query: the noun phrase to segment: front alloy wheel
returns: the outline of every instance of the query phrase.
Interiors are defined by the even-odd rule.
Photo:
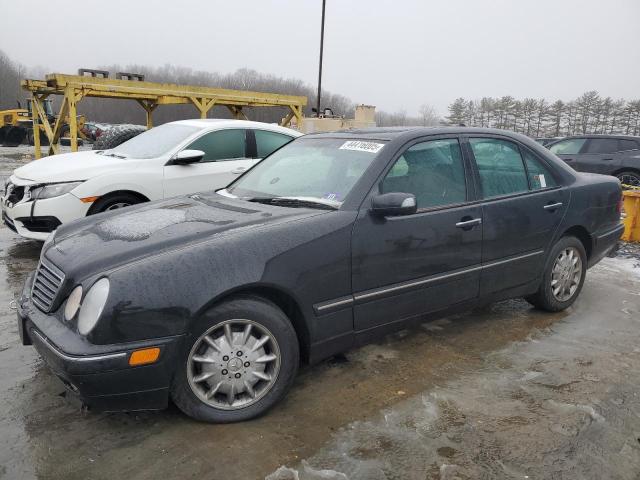
[[[170,391],[174,403],[186,414],[198,420],[220,423],[235,422],[250,419],[265,413],[283,397],[291,386],[295,377],[300,359],[298,337],[290,319],[276,304],[264,298],[245,294],[225,300],[211,308],[189,326],[172,381]]]
[[[273,386],[277,379],[280,368],[280,349],[275,338],[267,328],[250,320],[242,319],[233,319],[214,326],[205,332],[195,343],[189,354],[187,367],[189,384],[194,394],[203,402],[215,408],[226,410],[234,410],[246,407],[260,400]]]

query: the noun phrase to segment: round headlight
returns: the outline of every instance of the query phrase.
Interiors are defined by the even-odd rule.
[[[101,314],[107,299],[109,291],[109,282],[107,278],[102,278],[93,284],[85,296],[80,309],[77,326],[78,330],[81,335],[87,335],[95,326]]]
[[[64,312],[64,316],[67,321],[70,321],[76,314],[79,308],[82,297],[82,288],[79,284],[71,293],[68,298],[65,307]]]

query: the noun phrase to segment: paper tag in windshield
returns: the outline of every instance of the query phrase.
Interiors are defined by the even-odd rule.
[[[385,146],[381,143],[361,141],[346,141],[339,149],[359,151],[367,152],[372,153],[376,153]]]

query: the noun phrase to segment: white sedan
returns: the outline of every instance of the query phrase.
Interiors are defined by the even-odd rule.
[[[141,134],[111,150],[79,152],[52,156],[37,160],[15,170],[5,186],[5,193],[2,199],[2,216],[6,225],[24,237],[43,241],[60,224],[89,215],[142,202],[225,187],[231,181],[264,157],[302,133],[287,128],[258,122],[231,120],[205,120],[177,121],[158,126]]]

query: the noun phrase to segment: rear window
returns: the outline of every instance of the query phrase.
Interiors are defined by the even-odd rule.
[[[591,139],[589,142],[586,153],[597,154],[602,154],[613,153],[618,151],[618,139]]]
[[[619,140],[619,151],[625,151],[638,149],[639,147],[637,142],[633,140],[624,139],[620,139],[622,140]]]

